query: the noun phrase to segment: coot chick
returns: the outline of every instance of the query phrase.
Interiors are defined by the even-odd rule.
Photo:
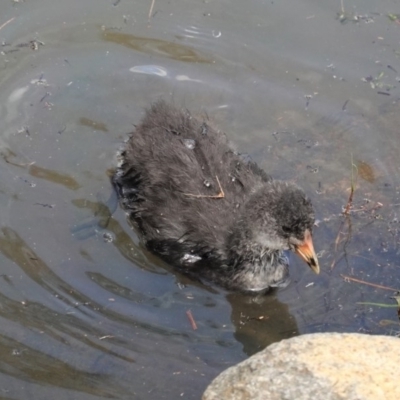
[[[288,280],[288,260],[282,251],[290,249],[294,251],[318,274],[319,267],[312,240],[312,231],[314,216],[311,203],[302,190],[293,184],[272,179],[254,163],[246,161],[231,148],[225,134],[215,130],[205,122],[194,117],[186,110],[179,110],[163,101],[158,101],[149,108],[140,124],[135,128],[121,153],[121,162],[114,175],[113,181],[122,205],[137,228],[146,247],[170,264],[194,276],[214,282],[230,290],[258,293],[267,291],[269,287],[283,286]]]

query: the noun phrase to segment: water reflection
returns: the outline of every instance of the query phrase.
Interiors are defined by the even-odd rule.
[[[1,155],[5,161],[7,163],[14,166],[23,168],[28,170],[28,171],[31,176],[64,186],[69,189],[73,190],[77,190],[81,187],[74,178],[62,173],[56,171],[41,167],[34,162],[20,161],[16,153],[9,149],[2,149]]]
[[[107,30],[102,30],[102,39],[106,41],[116,43],[137,51],[143,52],[151,55],[167,57],[177,61],[195,63],[212,63],[212,60],[202,55],[198,52],[186,45],[175,43],[160,39],[145,37],[141,37],[129,34]]]
[[[81,117],[79,120],[79,122],[81,125],[89,127],[94,129],[95,130],[99,130],[104,132],[108,132],[108,128],[107,128],[106,124],[105,124],[101,122],[95,121],[85,117]]]
[[[298,335],[298,328],[295,320],[290,313],[287,305],[280,302],[276,297],[273,291],[266,296],[254,297],[231,293],[227,295],[227,299],[232,307],[231,319],[235,327],[235,331],[234,335],[237,340],[242,343],[244,352],[249,356],[263,349],[267,346],[278,341]]]
[[[113,192],[109,200],[105,203],[101,201],[95,202],[83,199],[75,199],[71,202],[77,207],[93,211],[94,218],[90,217],[85,221],[73,227],[71,231],[78,239],[83,240],[98,234],[103,236],[111,232],[114,239],[111,242],[118,250],[122,256],[131,262],[143,268],[155,273],[160,273],[159,269],[152,267],[152,263],[148,262],[144,249],[134,242],[126,231],[122,227],[118,221],[112,218],[112,214],[116,209],[118,200],[116,194]]]
[[[243,350],[247,355],[251,355],[274,342],[297,335],[298,331],[294,318],[291,316],[287,305],[280,302],[273,291],[265,296],[249,296],[238,293],[230,293],[225,296],[231,307],[231,321],[235,327],[234,336],[243,346]],[[212,293],[217,293],[219,289],[215,289],[206,282],[193,281],[190,277],[186,277],[170,266],[153,256],[152,261],[163,268],[151,267],[152,263],[144,255],[149,253],[142,247],[137,245],[130,236],[112,216],[110,208],[104,203],[95,203],[81,200],[74,203],[79,207],[84,207],[91,210],[96,216],[92,221],[74,227],[73,231],[83,239],[87,237],[87,230],[100,232],[104,230],[112,231],[116,238],[113,243],[122,255],[128,260],[138,266],[154,273],[163,274],[163,270],[173,273],[182,287],[186,285],[197,287],[208,290]],[[91,279],[104,289],[113,294],[135,302],[144,303],[158,307],[164,306],[172,300],[164,298],[154,298],[146,296],[141,293],[135,292],[102,275],[94,273],[88,273]],[[79,233],[86,230],[84,236]]]

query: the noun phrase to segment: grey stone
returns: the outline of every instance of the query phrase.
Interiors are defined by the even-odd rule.
[[[400,339],[393,337],[356,334],[321,333],[305,335],[285,340],[271,345],[264,350],[239,364],[224,371],[210,384],[203,396],[203,400],[304,400],[308,399],[319,400],[396,400],[400,399],[400,379],[399,375],[400,359]]]

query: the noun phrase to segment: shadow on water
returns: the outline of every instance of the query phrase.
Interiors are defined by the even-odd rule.
[[[257,296],[249,296],[238,293],[228,293],[226,298],[231,307],[231,321],[235,328],[234,336],[238,342],[242,343],[244,351],[248,356],[279,340],[297,335],[298,331],[295,320],[290,314],[288,306],[278,301],[273,290],[267,295]],[[212,286],[196,281],[180,273],[154,256],[141,246],[136,244],[128,233],[124,231],[118,221],[112,218],[112,213],[116,210],[115,203],[118,199],[114,193],[106,203],[93,203],[88,201],[80,200],[73,204],[91,210],[96,218],[75,226],[71,231],[82,240],[94,235],[98,234],[112,238],[111,241],[123,257],[144,269],[153,273],[165,274],[166,271],[174,275],[182,287],[189,285],[193,287],[198,287],[211,293],[219,293]],[[111,293],[132,301],[138,301],[157,306],[161,306],[160,299],[152,299],[121,286],[100,274],[90,273],[90,278],[99,285]],[[155,262],[159,266],[155,268],[150,266]]]
[[[295,336],[299,334],[295,319],[291,315],[288,306],[277,299],[272,292],[261,297],[248,297],[238,294],[228,294],[227,299],[232,307],[231,320],[235,327],[234,337],[243,344],[243,351],[249,356],[263,349],[270,344]]]

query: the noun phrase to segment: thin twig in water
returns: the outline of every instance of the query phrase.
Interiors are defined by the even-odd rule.
[[[339,231],[335,240],[335,251],[339,250],[338,249],[338,247],[341,242],[341,235],[345,236],[346,234],[347,238],[346,243],[347,243],[351,236],[352,228],[351,219],[350,221],[349,215],[346,215],[346,219],[343,220],[340,227]],[[346,220],[348,223],[348,228],[349,226],[347,233],[346,232],[342,232],[342,229]]]
[[[372,212],[384,206],[383,205],[381,202],[376,202],[376,204],[370,208],[366,208],[366,206],[361,206],[361,208],[357,209],[352,209],[351,211],[352,213],[361,212]]]
[[[342,235],[346,237],[345,242],[343,247],[344,249],[344,254],[347,260],[346,248],[351,238],[352,234],[352,225],[350,217],[350,211],[353,201],[354,194],[355,188],[355,182],[357,181],[358,173],[357,174],[356,179],[354,179],[353,168],[354,168],[358,171],[356,166],[353,161],[353,156],[351,153],[351,183],[350,194],[347,203],[343,212],[343,214],[345,217],[340,226],[338,233],[334,242],[335,246],[335,251],[337,253],[338,247],[342,240]],[[341,232],[346,222],[348,223],[348,228],[347,232]],[[337,263],[336,257],[332,262],[331,267],[331,271]]]
[[[351,153],[351,185],[349,198],[347,204],[343,213],[344,215],[348,215],[351,207],[352,205],[355,188],[355,184],[353,172],[353,168],[355,168],[357,171],[357,167],[353,162],[353,156]]]
[[[346,281],[351,281],[371,286],[377,288],[392,291],[396,292],[399,290],[385,286],[372,283],[357,279],[358,278],[354,278],[341,274],[339,275]]]
[[[343,259],[344,257],[347,262],[347,246],[352,236],[352,225],[350,215],[345,215],[345,219],[342,222],[340,226],[338,234],[335,240],[335,252],[337,252],[339,244],[341,243],[341,235],[345,236],[346,237],[344,241],[343,250],[343,256],[338,259],[336,258],[332,261],[330,269],[332,270],[339,260]],[[348,228],[347,232],[342,232],[342,229],[345,223],[346,221],[348,224]]]
[[[15,18],[16,17],[14,17],[10,19],[4,23],[0,26],[0,30],[2,29],[7,25],[12,22]]]
[[[210,198],[215,199],[224,198],[225,196],[225,194],[220,183],[218,176],[216,176],[216,179],[218,183],[220,191],[217,195],[202,195],[190,194],[184,193],[184,195],[197,198]]]
[[[356,304],[360,305],[364,305],[377,306],[384,308],[395,308],[399,306],[396,304],[387,304],[383,303],[365,302],[357,302]]]
[[[149,22],[152,14],[152,13],[155,2],[155,0],[152,0],[152,1],[149,12],[148,17]]]
[[[190,323],[193,330],[197,330],[197,325],[191,312],[191,310],[187,310],[186,313],[186,314],[188,318]]]

